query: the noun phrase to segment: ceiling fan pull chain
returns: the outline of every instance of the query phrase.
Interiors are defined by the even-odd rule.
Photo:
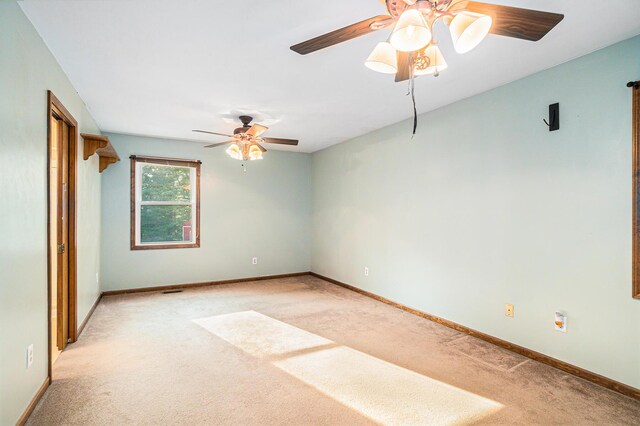
[[[414,61],[414,57],[412,53],[409,57],[410,77],[409,82],[410,92],[412,100],[414,116],[413,125],[412,136],[412,140],[415,135],[417,128],[417,111],[415,97],[415,80],[414,67],[415,69]]]
[[[415,97],[415,92],[413,88],[412,89],[412,99],[413,103],[414,119],[412,135],[412,140],[415,135],[417,130],[417,126],[418,122],[417,117],[417,111]]]

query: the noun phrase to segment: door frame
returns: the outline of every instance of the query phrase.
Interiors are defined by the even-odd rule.
[[[52,380],[52,361],[51,350],[52,346],[51,317],[51,284],[52,280],[51,273],[51,263],[52,259],[51,246],[51,234],[52,226],[57,226],[51,221],[50,208],[50,164],[51,160],[50,156],[52,136],[51,118],[54,113],[69,126],[69,156],[68,161],[69,173],[68,196],[69,203],[68,208],[68,256],[69,260],[68,271],[68,291],[69,341],[74,343],[77,339],[77,267],[76,248],[77,244],[76,235],[77,199],[77,172],[78,126],[77,121],[51,91],[47,91],[47,162],[46,166],[47,178],[47,297],[48,357],[48,375]]]

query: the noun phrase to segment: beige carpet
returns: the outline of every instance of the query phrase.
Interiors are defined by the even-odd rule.
[[[79,341],[64,351],[54,366],[54,381],[29,420],[29,424],[220,424],[239,425],[262,424],[440,424],[453,425],[476,424],[542,425],[561,424],[586,425],[639,425],[640,403],[567,374],[376,301],[309,276],[211,287],[171,294],[151,293],[103,298]]]
[[[194,321],[204,328],[251,355],[272,360],[273,365],[377,423],[399,425],[418,425],[422,424],[437,425],[470,424],[499,410],[502,405],[352,349],[253,311],[248,311],[216,316]]]

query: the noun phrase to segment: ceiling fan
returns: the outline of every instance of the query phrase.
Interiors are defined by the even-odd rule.
[[[527,9],[463,0],[379,0],[386,4],[388,15],[380,15],[291,46],[291,50],[303,55],[355,38],[374,31],[394,26],[388,41],[379,43],[364,64],[375,71],[396,75],[395,82],[407,80],[416,76],[430,74],[437,76],[447,65],[433,35],[434,23],[441,19],[449,28],[456,53],[466,53],[478,45],[488,33],[533,41],[540,40],[563,19],[565,15]]]
[[[239,160],[259,160],[263,158],[262,153],[268,151],[260,144],[265,143],[289,145],[298,145],[298,140],[277,138],[265,138],[260,136],[269,129],[268,127],[258,124],[250,124],[254,118],[250,116],[243,115],[238,118],[242,123],[242,127],[235,128],[233,135],[202,130],[192,130],[195,132],[230,137],[230,140],[205,146],[205,148],[212,148],[228,144],[232,144],[227,148],[226,152],[230,157]]]

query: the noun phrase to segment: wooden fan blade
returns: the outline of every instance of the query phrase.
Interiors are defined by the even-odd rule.
[[[253,137],[257,137],[263,133],[268,130],[268,127],[257,124],[253,124],[245,133],[246,134]]]
[[[377,30],[385,26],[385,22],[376,23],[380,21],[388,21],[389,25],[393,20],[392,16],[385,15],[380,15],[375,17],[362,21],[334,31],[314,38],[300,43],[290,47],[290,49],[302,55],[317,51],[325,48],[363,35]],[[374,24],[375,29],[371,27]]]
[[[265,138],[264,137],[263,142],[268,143],[278,144],[291,145],[298,145],[298,140],[287,139],[279,138]]]
[[[395,81],[398,82],[407,81],[410,77],[410,52],[397,52],[397,71]]]
[[[192,130],[193,132],[197,132],[201,133],[210,134],[216,135],[229,137],[233,137],[233,135],[224,134],[220,133],[213,132],[201,130]]]
[[[559,22],[563,20],[564,15],[560,14],[520,8],[469,1],[465,10],[491,16],[494,22],[489,33],[532,41],[537,41],[541,39],[556,26]]]
[[[228,144],[233,142],[235,141],[232,140],[228,141],[212,144],[204,146],[204,148],[212,148],[223,145]]]
[[[265,152],[268,150],[265,148],[261,145],[257,143],[254,144],[263,152]]]

